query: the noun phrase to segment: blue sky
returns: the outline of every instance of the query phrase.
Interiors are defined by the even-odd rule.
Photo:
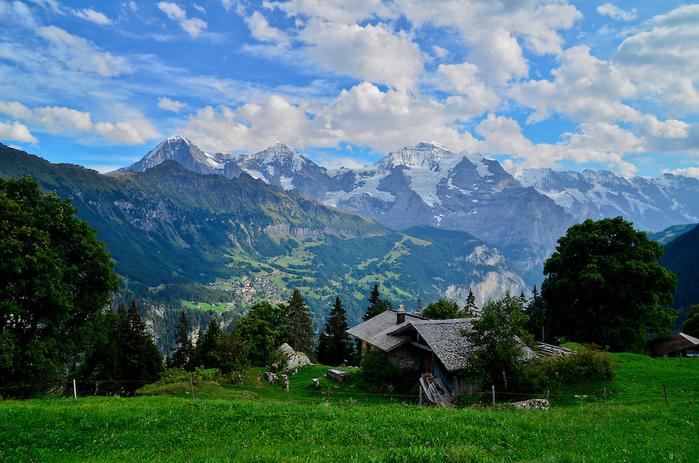
[[[0,0],[0,141],[57,162],[71,162],[106,172],[133,163],[166,137],[182,133],[207,152],[253,153],[281,140],[326,167],[357,166],[375,162],[389,152],[424,141],[436,141],[454,151],[479,152],[499,160],[507,167],[550,167],[561,170],[607,169],[627,175],[657,176],[669,171],[699,178],[699,4],[678,1],[452,0],[303,0],[251,2],[220,0],[188,2],[118,1]]]

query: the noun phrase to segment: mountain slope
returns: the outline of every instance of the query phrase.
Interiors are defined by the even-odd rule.
[[[618,174],[608,171],[596,171],[587,169],[581,173],[568,171],[564,172],[557,172],[550,169],[518,169],[513,176],[524,186],[530,186],[552,199],[580,222],[588,218],[596,220],[606,217],[621,216],[630,221],[639,229],[653,231],[660,231],[673,225],[699,222],[699,180],[666,173],[656,179],[636,177],[629,180]]]
[[[284,300],[289,289],[301,287],[320,325],[336,294],[340,295],[352,321],[359,321],[370,289],[376,281],[391,301],[413,307],[418,294],[427,302],[449,295],[460,301],[472,286],[480,303],[490,298],[525,289],[523,281],[507,263],[498,250],[466,233],[419,229],[401,233],[390,230],[375,222],[319,203],[295,191],[286,191],[244,174],[232,180],[219,175],[199,175],[169,159],[146,171],[105,176],[79,166],[49,163],[37,157],[0,145],[0,177],[32,175],[45,190],[56,190],[61,197],[70,198],[79,209],[78,216],[99,230],[98,239],[104,241],[116,262],[116,269],[135,296],[150,300],[155,311],[166,302],[175,308],[182,301],[188,301],[193,309],[207,302],[223,301],[239,312],[258,299]],[[150,322],[161,330],[162,321],[155,320],[151,313]]]
[[[677,289],[672,307],[679,311],[683,312],[689,309],[691,305],[699,304],[699,225],[665,245],[665,250],[664,257],[659,261],[661,265],[674,272],[678,277]]]
[[[170,144],[179,144],[182,152],[191,150],[190,160],[199,159],[201,170],[212,159],[224,166],[218,172],[231,179],[244,172],[281,188],[298,191],[318,201],[373,220],[394,229],[423,225],[449,230],[464,231],[499,247],[513,266],[523,274],[529,275],[530,283],[540,280],[543,261],[554,248],[557,240],[573,222],[572,218],[551,200],[533,189],[523,187],[495,161],[484,158],[478,154],[454,153],[435,143],[422,143],[393,152],[375,164],[359,169],[326,170],[280,142],[254,155],[209,155],[208,161],[197,158],[190,141],[170,138]],[[142,168],[145,164],[137,163],[128,169]],[[148,161],[148,154],[141,163]]]

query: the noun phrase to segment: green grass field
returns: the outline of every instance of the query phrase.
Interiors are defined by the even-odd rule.
[[[197,382],[192,399],[190,383],[148,386],[144,391],[150,395],[134,398],[50,398],[0,403],[0,459],[16,462],[100,462],[123,461],[208,462],[244,461],[495,462],[521,461],[547,463],[582,462],[699,462],[699,359],[684,359],[681,368],[678,359],[655,359],[629,354],[614,354],[618,379],[610,385],[607,407],[600,401],[559,401],[556,397],[595,396],[589,388],[606,388],[602,384],[584,385],[552,392],[553,407],[546,412],[517,411],[502,403],[493,408],[487,403],[456,410],[415,407],[417,397],[374,395],[358,382],[338,383],[323,377],[326,367],[307,367],[291,378],[290,393],[257,380],[260,370],[252,370],[240,378],[240,385],[222,387],[213,383]],[[322,377],[320,391],[310,385],[312,377]],[[666,405],[662,384],[667,384],[670,402]]]

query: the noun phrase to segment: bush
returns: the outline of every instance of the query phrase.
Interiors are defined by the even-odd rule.
[[[537,392],[563,385],[587,381],[595,382],[615,379],[615,373],[612,367],[612,359],[609,353],[591,349],[586,349],[567,356],[542,358],[531,362],[525,367],[522,376],[524,388],[533,392]]]
[[[392,364],[385,353],[377,349],[373,349],[366,352],[363,357],[361,363],[361,373],[363,381],[370,387],[392,391],[398,386],[402,377],[402,371],[396,366]]]

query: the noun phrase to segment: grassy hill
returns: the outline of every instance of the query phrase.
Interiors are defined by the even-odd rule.
[[[278,386],[263,386],[253,373],[241,378],[243,384],[225,388],[207,382],[195,387],[195,398],[187,391],[189,383],[180,384],[181,389],[159,390],[153,385],[150,392],[170,393],[131,399],[84,397],[5,401],[0,404],[0,457],[12,461],[96,462],[115,461],[214,462],[224,461],[485,462],[523,461],[544,463],[563,462],[699,462],[698,420],[699,394],[695,386],[699,381],[699,359],[684,359],[682,368],[676,359],[655,359],[629,354],[614,354],[618,380],[611,384],[608,405],[587,399],[605,386],[597,384],[563,392],[581,396],[567,405],[555,405],[546,412],[517,411],[501,404],[494,409],[486,404],[455,410],[414,407],[417,397],[377,397],[357,383],[339,384],[324,378],[321,390],[312,389],[309,378],[322,375],[323,367],[307,367],[291,378],[290,393],[283,392]],[[661,384],[667,383],[671,402],[666,405]],[[327,386],[331,393],[330,404],[327,399]]]

